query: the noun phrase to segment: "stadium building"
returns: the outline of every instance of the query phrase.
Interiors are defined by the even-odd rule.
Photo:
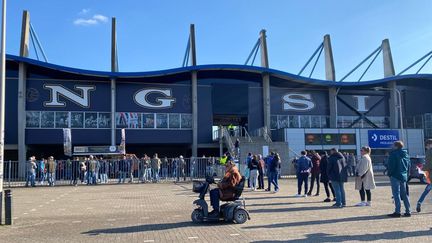
[[[328,34],[308,63],[323,52],[326,74],[325,80],[313,79],[270,68],[267,53],[266,35],[263,29],[248,61],[258,56],[262,66],[221,64],[209,65],[197,65],[194,28],[192,24],[184,67],[150,72],[118,72],[117,67],[115,19],[113,19],[112,47],[112,72],[106,72],[85,70],[62,66],[28,58],[29,48],[29,37],[32,33],[28,12],[24,12],[20,55],[7,55],[6,112],[6,159],[24,161],[28,155],[63,157],[64,128],[70,128],[74,153],[84,152],[93,146],[106,146],[107,152],[116,150],[124,128],[127,152],[139,154],[157,152],[165,156],[186,156],[219,155],[221,151],[231,150],[233,141],[239,136],[242,155],[250,150],[256,153],[267,153],[274,150],[282,154],[285,161],[303,149],[325,150],[334,147],[359,154],[361,145],[370,145],[377,154],[385,154],[393,141],[400,139],[405,141],[411,155],[424,155],[424,137],[432,137],[432,74],[396,75],[388,40],[384,40],[375,53],[382,53],[384,72],[382,80],[350,82],[336,80],[330,38]],[[226,126],[236,127],[234,131],[227,131]]]

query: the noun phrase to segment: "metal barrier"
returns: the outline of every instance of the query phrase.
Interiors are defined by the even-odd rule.
[[[36,186],[46,186],[50,185],[50,180],[55,185],[101,184],[130,183],[174,182],[181,181],[189,181],[199,179],[203,179],[208,175],[212,175],[216,174],[217,177],[223,177],[225,170],[225,166],[219,164],[219,158],[213,157],[208,158],[161,158],[161,163],[159,169],[154,162],[152,168],[152,158],[140,159],[136,158],[125,160],[110,160],[98,159],[95,164],[91,165],[90,161],[60,160],[55,160],[55,173],[50,174],[46,165],[41,166],[41,161],[36,161],[37,167],[34,174],[28,171],[28,161],[25,166],[20,166],[18,161],[4,161],[4,186],[8,187],[31,186],[33,178]],[[375,173],[386,171],[385,162],[388,156],[376,155],[372,155],[372,160]],[[287,171],[294,171],[285,168],[293,167],[292,161],[294,157],[286,161],[282,161],[281,166],[281,176],[285,176],[289,175]],[[246,165],[245,161],[238,161],[238,166],[241,173],[246,174]],[[20,168],[25,168],[25,171],[19,171]]]
[[[29,168],[31,163],[27,162],[25,166],[20,165],[17,161],[5,161],[4,166],[4,183],[5,187],[31,186],[65,185],[92,184],[138,183],[145,183],[171,181],[190,181],[196,179],[204,179],[207,175],[211,175],[215,174],[219,177],[224,175],[224,167],[218,164],[219,160],[215,158],[160,158],[161,161],[160,168],[150,159],[109,160],[99,159],[92,163],[88,160],[84,161],[70,160],[55,160],[55,173],[49,173],[46,163],[42,165],[42,161],[35,161],[37,166],[33,173]],[[25,171],[19,171],[20,167],[25,169]]]

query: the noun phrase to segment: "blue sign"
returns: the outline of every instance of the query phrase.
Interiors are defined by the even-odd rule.
[[[368,139],[370,148],[388,149],[392,148],[394,142],[400,140],[399,135],[399,131],[397,130],[369,130],[368,133]]]

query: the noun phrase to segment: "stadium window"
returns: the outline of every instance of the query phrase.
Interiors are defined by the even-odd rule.
[[[184,129],[191,129],[192,127],[192,115],[190,114],[181,114],[181,128]]]
[[[73,128],[83,128],[84,126],[84,113],[82,112],[71,112],[70,123],[70,127]]]
[[[40,126],[40,112],[38,111],[27,111],[26,114],[26,127],[29,128],[39,128]]]
[[[43,111],[42,113],[41,111],[41,128],[54,128],[54,112]]]
[[[180,114],[169,114],[169,128],[172,129],[179,129],[180,127]]]
[[[55,117],[55,128],[69,128],[69,112],[65,112],[63,111],[61,112],[56,112]]]

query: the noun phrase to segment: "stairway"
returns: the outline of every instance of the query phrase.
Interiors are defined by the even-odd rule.
[[[255,136],[251,136],[247,131],[238,132],[234,132],[235,136],[231,136],[225,128],[222,128],[226,131],[222,134],[229,136],[224,136],[224,144],[232,154],[236,154],[234,146],[236,139],[239,139],[240,143],[240,154],[238,157],[241,163],[245,163],[245,161],[249,152],[253,154],[262,154],[267,151],[268,153],[273,152],[279,153],[282,162],[281,171],[282,175],[286,175],[291,174],[295,171],[291,163],[291,159],[289,157],[289,148],[287,142],[276,142],[271,140],[267,133],[263,132],[256,132],[250,133]]]

